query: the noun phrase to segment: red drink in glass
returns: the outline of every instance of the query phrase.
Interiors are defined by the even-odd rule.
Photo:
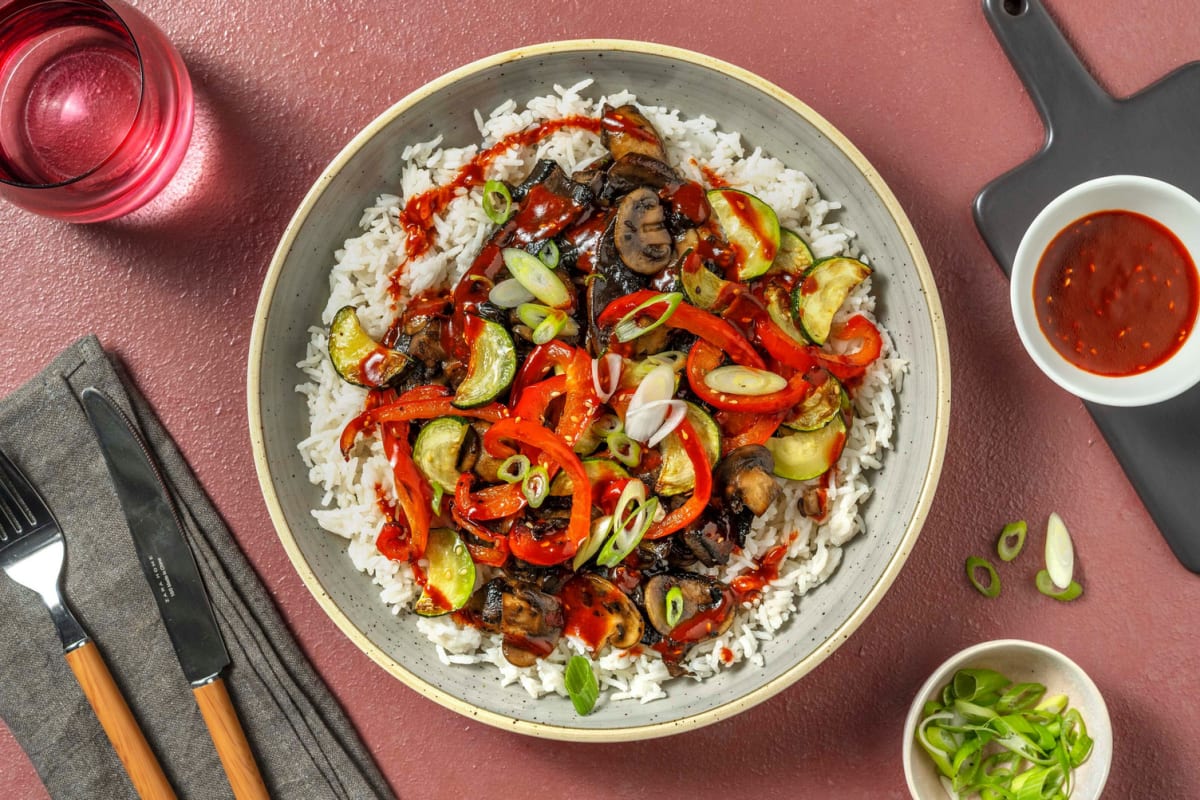
[[[0,196],[31,211],[73,222],[95,222],[121,216],[143,205],[166,185],[177,170],[190,140],[193,115],[192,92],[186,69],[177,51],[159,30],[139,12],[117,0],[0,0]]]

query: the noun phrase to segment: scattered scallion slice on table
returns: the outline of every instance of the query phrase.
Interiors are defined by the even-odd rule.
[[[1077,581],[1071,581],[1067,587],[1061,589],[1055,585],[1047,570],[1041,570],[1036,574],[1035,584],[1039,592],[1053,599],[1065,602],[1071,601],[1079,597],[1082,593],[1082,587]]]
[[[570,698],[578,714],[583,715],[589,714],[594,707],[599,695],[598,683],[590,662],[586,657],[579,655],[573,655],[568,662],[564,676],[564,684]]]
[[[1009,523],[1004,526],[997,541],[997,553],[1000,559],[1006,562],[1014,560],[1023,547],[1027,533],[1027,523],[1022,520]]]
[[[1058,513],[1051,513],[1047,522],[1045,549],[1046,571],[1055,586],[1062,590],[1067,590],[1072,582],[1074,566],[1074,552],[1069,532]]]
[[[923,717],[914,734],[917,741],[936,766],[949,793],[955,797],[976,797],[989,800],[1057,800],[1070,797],[1073,773],[1088,757],[1094,744],[1077,709],[1067,709],[1068,701],[1062,694],[1043,700],[1046,686],[1036,683],[1013,683],[1009,678],[990,669],[959,670],[950,682],[923,707]]]
[[[996,598],[1001,592],[1001,583],[999,577],[991,563],[984,559],[972,556],[966,559],[966,572],[968,580],[975,589],[988,598]],[[980,580],[978,574],[981,569],[989,578],[986,584]]]

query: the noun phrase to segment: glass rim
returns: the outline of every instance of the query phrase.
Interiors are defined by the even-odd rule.
[[[0,183],[17,189],[36,190],[45,190],[65,187],[79,182],[94,174],[117,153],[124,144],[142,111],[145,100],[146,86],[145,63],[141,48],[129,25],[119,11],[106,0],[35,0],[23,3],[19,1],[0,8],[0,23],[6,23],[17,15],[42,5],[69,6],[85,6],[105,12],[120,25],[132,46],[138,67],[139,94],[137,108],[130,123],[129,129],[111,151],[82,173],[60,181],[49,183],[30,183],[6,178],[4,172],[0,170]]]

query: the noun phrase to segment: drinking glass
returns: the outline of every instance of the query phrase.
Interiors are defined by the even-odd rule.
[[[184,63],[164,33],[137,10],[117,0],[0,0],[0,196],[35,213],[72,222],[97,222],[121,216],[142,206],[166,185],[179,167],[191,136],[193,117],[192,89]]]

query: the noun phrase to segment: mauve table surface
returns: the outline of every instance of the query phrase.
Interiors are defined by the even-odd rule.
[[[1007,285],[974,228],[969,205],[982,184],[1032,155],[1042,143],[1041,124],[974,0],[834,0],[782,3],[658,2],[653,8],[467,0],[443,8],[432,4],[144,0],[137,5],[176,41],[197,86],[197,122],[193,146],[179,176],[149,207],[119,222],[77,228],[0,206],[0,271],[6,303],[0,338],[0,394],[17,387],[74,338],[92,331],[127,364],[235,533],[309,656],[342,703],[400,797],[466,797],[486,785],[491,796],[903,798],[900,733],[911,696],[936,665],[963,646],[992,638],[1025,637],[1057,647],[1085,667],[1105,695],[1115,728],[1115,757],[1106,797],[1166,799],[1200,795],[1200,714],[1188,688],[1200,660],[1194,617],[1200,609],[1200,580],[1175,561],[1080,402],[1051,385],[1023,352],[1010,319]],[[298,578],[275,535],[254,475],[245,409],[245,362],[257,294],[277,239],[312,181],[354,133],[403,95],[452,68],[497,51],[546,40],[588,37],[641,38],[694,49],[750,69],[797,95],[849,136],[882,173],[910,215],[928,253],[946,311],[953,366],[952,430],[939,490],[917,546],[891,589],[857,633],[814,672],[780,695],[735,718],[674,738],[629,744],[587,745],[534,740],[474,723],[418,696],[369,661],[326,618]],[[1051,12],[1106,88],[1125,96],[1200,55],[1200,17],[1188,0],[1047,1]],[[963,578],[964,557],[988,552],[1003,522],[1028,518],[1038,546],[1048,512],[1059,511],[1074,535],[1085,596],[1072,604],[1057,604],[1032,589],[1038,548],[1008,568],[1005,594],[990,602],[970,590]],[[0,795],[15,799],[47,796],[30,764],[5,728],[0,729]]]

